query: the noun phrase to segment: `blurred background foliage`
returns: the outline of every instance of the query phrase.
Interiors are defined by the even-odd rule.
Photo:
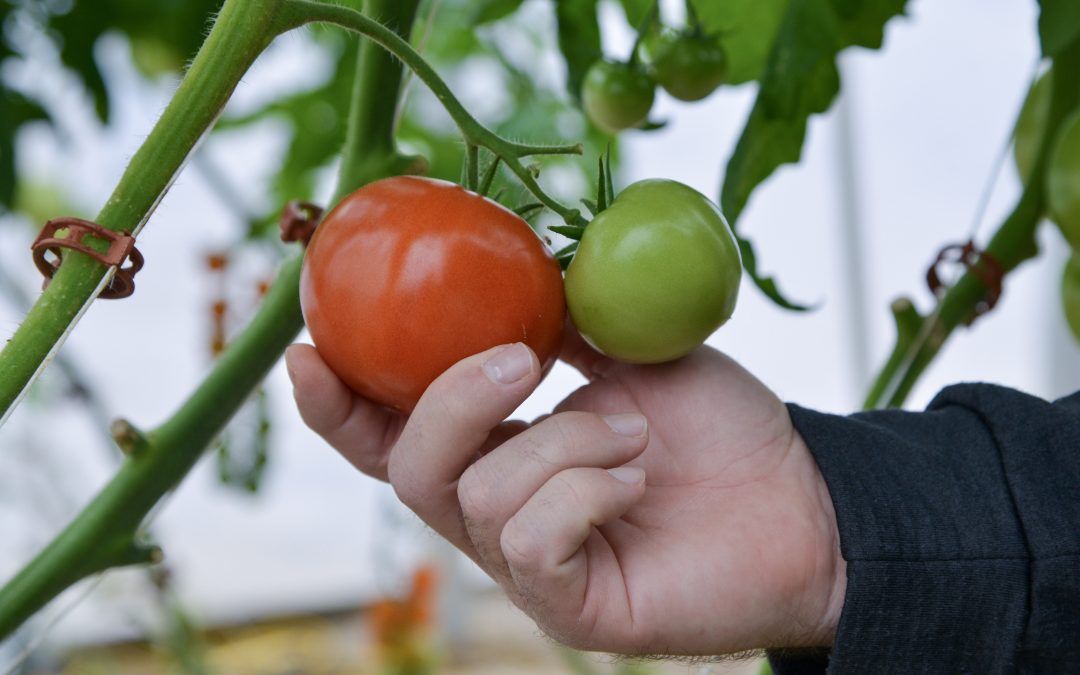
[[[118,34],[128,40],[132,62],[146,78],[176,78],[198,49],[222,0],[0,0],[0,209],[27,210],[16,197],[34,190],[18,182],[17,134],[27,123],[56,124],[54,102],[36,99],[18,88],[12,75],[21,63],[33,58],[48,45],[85,93],[84,100],[102,125],[110,125],[110,83],[95,50],[102,37]],[[549,71],[553,45],[545,44],[543,28],[513,19],[520,2],[452,0],[426,0],[415,28],[413,42],[455,88],[473,73],[499,71],[502,88],[490,92],[481,120],[506,136],[553,142],[571,138],[586,142],[586,153],[580,158],[551,160],[550,165],[575,172],[578,185],[562,185],[562,193],[585,187],[597,156],[612,140],[588,126],[574,103],[580,74],[600,53],[596,1],[557,3],[563,45],[574,50],[570,61],[572,97]],[[312,48],[324,51],[330,72],[316,74],[306,88],[269,101],[257,109],[233,115],[228,109],[214,133],[233,132],[268,118],[286,122],[292,137],[272,181],[273,204],[265,213],[253,214],[251,237],[276,236],[271,226],[285,200],[315,198],[321,172],[332,165],[342,144],[359,39],[340,30],[318,27],[305,31]],[[429,105],[405,105],[399,127],[400,143],[426,156],[432,177],[458,179],[464,147],[449,119]],[[414,98],[419,84],[410,87],[410,98]]]
[[[100,62],[100,42],[107,37],[123,37],[133,66],[147,80],[177,80],[197,50],[223,0],[0,0],[0,216],[0,227],[22,222],[35,229],[51,217],[74,214],[63,186],[19,172],[18,136],[29,125],[42,125],[62,137],[64,114],[56,100],[36,99],[20,73],[35,61],[53,59],[68,79],[82,89],[78,99],[102,128],[115,123],[110,100],[117,85]],[[561,44],[568,49],[569,78],[553,55],[561,53],[548,39],[552,31],[520,19],[516,12],[522,2],[453,0],[425,0],[412,40],[482,121],[507,137],[543,142],[584,141],[585,153],[579,157],[549,157],[543,159],[541,177],[558,196],[571,200],[590,194],[596,158],[615,141],[589,125],[564,83],[580,82],[580,73],[601,54],[596,1],[559,3],[549,18],[559,26]],[[209,300],[214,326],[210,352],[216,356],[249,316],[251,303],[238,302],[229,287],[237,283],[229,268],[253,253],[276,260],[284,250],[278,243],[277,218],[284,203],[292,199],[317,200],[328,193],[331,171],[343,142],[359,39],[343,31],[319,26],[303,30],[300,38],[330,66],[297,89],[240,112],[229,106],[212,135],[238,134],[270,120],[289,135],[278,165],[270,169],[264,209],[250,210],[229,186],[240,179],[226,175],[203,153],[197,152],[188,169],[204,173],[245,233],[228,249],[208,256],[208,276],[215,280],[216,296]],[[399,120],[399,142],[405,151],[424,156],[430,176],[454,181],[459,178],[465,149],[453,123],[419,82],[408,82]],[[259,391],[215,445],[221,483],[254,493],[265,470],[269,448],[270,422],[265,392]],[[532,200],[507,171],[496,178],[492,193],[511,208]],[[470,92],[470,81],[495,75],[501,87]]]
[[[566,203],[593,196],[597,158],[610,149],[617,168],[619,155],[617,141],[589,123],[579,108],[579,90],[585,72],[599,57],[626,61],[631,54],[604,54],[600,13],[614,10],[632,28],[643,26],[655,0],[424,0],[411,39],[480,121],[505,136],[537,143],[583,142],[581,157],[544,157],[537,165],[542,183]],[[103,40],[124,40],[132,67],[148,81],[177,81],[197,50],[223,0],[0,0],[0,228],[16,223],[36,230],[47,218],[74,214],[65,187],[20,171],[19,137],[32,124],[63,137],[65,112],[57,107],[71,103],[37,96],[26,80],[34,62],[51,62],[78,91],[75,99],[103,129],[117,123],[111,105],[118,86],[100,60]],[[725,209],[734,222],[752,191],[781,164],[799,160],[809,115],[826,111],[841,86],[835,58],[847,46],[879,47],[885,22],[904,10],[905,0],[806,0],[729,0],[695,3],[705,30],[719,37],[729,57],[731,86],[760,81],[760,95],[714,199],[723,193]],[[301,85],[246,109],[229,106],[209,138],[245,133],[272,121],[288,136],[276,165],[266,169],[265,197],[254,207],[230,195],[230,181],[204,152],[196,152],[188,169],[206,174],[237,222],[237,233],[228,249],[212,253],[225,263],[206,266],[222,280],[209,303],[215,318],[208,353],[219,354],[249,315],[258,298],[249,292],[241,302],[231,289],[240,276],[226,278],[228,263],[255,255],[276,262],[285,252],[277,238],[276,218],[288,199],[325,200],[345,132],[358,39],[337,29],[314,27],[289,37],[320,53],[326,66]],[[453,123],[419,82],[409,81],[401,110],[397,138],[404,151],[425,157],[429,176],[456,181],[460,176],[464,147]],[[254,493],[272,455],[272,429],[266,392],[261,389],[216,444],[218,474],[223,484]],[[505,171],[496,178],[493,193],[510,208],[532,200]],[[749,273],[768,296],[790,308],[772,280],[757,277],[752,247],[743,241],[743,257]],[[187,619],[178,611],[173,643],[191,644]],[[549,224],[550,215],[538,214],[533,225]]]

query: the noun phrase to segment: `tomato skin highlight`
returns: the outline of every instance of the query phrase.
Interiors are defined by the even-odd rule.
[[[587,226],[565,280],[568,310],[577,329],[591,345],[612,358],[634,363],[657,363],[676,359],[694,350],[731,316],[736,303],[742,268],[737,241],[718,208],[702,194],[674,180],[643,180],[628,187]]]
[[[503,343],[524,342],[536,353],[545,371],[554,363],[560,346],[565,309],[560,266],[527,222],[500,205],[450,182],[402,175],[373,182],[348,196],[319,224],[306,252],[300,283],[301,303],[305,321],[321,357],[350,388],[377,403],[409,413],[431,381],[460,359]]]

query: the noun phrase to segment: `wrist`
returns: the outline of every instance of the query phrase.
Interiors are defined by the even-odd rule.
[[[799,453],[808,460],[807,477],[812,488],[809,492],[816,533],[819,544],[817,553],[813,562],[815,567],[807,593],[808,624],[811,628],[803,646],[831,646],[834,642],[846,594],[847,580],[847,564],[841,553],[839,533],[834,505],[825,480],[805,441],[796,431],[793,435],[791,451]]]

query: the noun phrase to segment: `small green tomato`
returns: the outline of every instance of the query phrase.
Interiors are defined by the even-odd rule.
[[[741,261],[737,241],[719,209],[710,200],[686,185],[670,180],[651,179],[634,183],[618,195],[612,204],[588,225],[566,274],[565,285],[568,309],[576,328],[592,346],[612,358],[635,363],[657,363],[676,359],[694,350],[733,314],[741,276]]]
[[[1080,254],[1074,252],[1064,267],[1061,289],[1062,304],[1064,315],[1075,339],[1080,343]]]
[[[1046,184],[1049,214],[1073,249],[1080,250],[1080,111],[1073,114],[1064,121],[1054,142],[1048,165]]]
[[[662,30],[650,34],[642,41],[639,52],[647,70],[661,87],[676,99],[688,102],[698,101],[707,97],[726,80],[728,71],[728,58],[724,49],[716,39],[691,33],[679,33],[669,30]]]
[[[653,104],[655,93],[655,83],[648,75],[633,65],[600,60],[593,64],[586,73],[582,87],[582,100],[585,111],[590,120],[604,131],[613,134],[626,129],[637,127],[645,122]]]

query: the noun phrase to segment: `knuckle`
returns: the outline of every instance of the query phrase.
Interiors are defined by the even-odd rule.
[[[544,431],[542,443],[539,439],[531,439],[531,448],[535,453],[535,459],[543,459],[547,466],[562,465],[578,454],[577,450],[588,444],[594,432],[597,417],[595,414],[575,411],[559,413],[548,418],[540,425]]]
[[[470,467],[460,478],[457,485],[457,496],[463,515],[470,521],[482,526],[490,520],[493,509],[490,498],[490,492],[475,467]]]
[[[535,536],[526,528],[522,526],[515,517],[507,523],[500,536],[500,545],[504,558],[511,567],[518,570],[528,570],[534,568],[539,557],[539,545]]]
[[[388,468],[388,474],[389,480],[399,500],[411,509],[417,512],[422,507],[428,490],[426,486],[409,472],[402,467],[400,462],[396,462],[391,458]]]
[[[415,496],[419,493],[414,489],[409,481],[399,479],[395,480],[395,476],[391,475],[391,484],[394,489],[396,495],[401,502],[415,511],[418,504],[418,500]]]
[[[564,454],[559,443],[545,442],[533,435],[521,439],[522,447],[521,453],[522,461],[548,471],[560,465],[560,457]]]
[[[571,502],[579,507],[583,504],[578,484],[578,473],[572,470],[561,472],[552,478],[553,486],[557,491],[559,495],[558,500],[562,502]]]

